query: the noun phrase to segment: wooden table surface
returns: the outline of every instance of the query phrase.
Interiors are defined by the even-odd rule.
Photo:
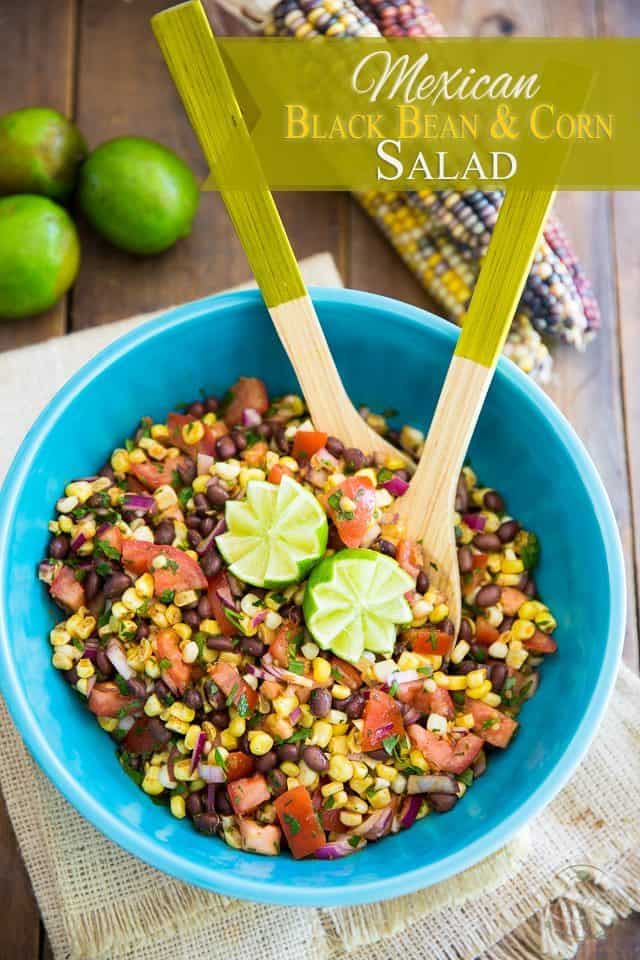
[[[202,175],[206,168],[172,88],[149,28],[149,17],[170,1],[144,0],[0,0],[0,113],[23,106],[48,104],[75,118],[92,147],[111,137],[127,134],[147,135],[173,147]],[[629,590],[629,622],[624,659],[639,668],[638,619],[640,548],[637,533],[640,522],[640,258],[636,235],[640,214],[640,194],[573,193],[560,196],[558,205],[599,296],[604,329],[582,357],[569,350],[556,352],[556,379],[549,391],[588,446],[612,499],[624,542]],[[0,325],[0,349],[15,347],[208,294],[246,279],[249,271],[217,195],[205,193],[192,235],[164,256],[139,260],[112,249],[82,226],[83,265],[74,290],[51,312],[33,321]],[[340,193],[281,194],[279,205],[298,257],[326,250],[333,254],[346,284],[431,307],[422,290],[350,197]],[[435,0],[433,6],[451,34],[607,35],[626,36],[640,34],[640,4],[633,0]],[[0,903],[5,903],[0,944],[0,960],[46,960],[52,953],[0,798]],[[640,916],[635,916],[613,927],[604,941],[583,944],[578,960],[629,960],[640,957]],[[208,0],[208,8],[220,33],[237,30],[229,19],[222,19]]]

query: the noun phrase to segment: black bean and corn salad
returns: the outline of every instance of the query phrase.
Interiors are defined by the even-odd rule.
[[[501,495],[480,485],[470,466],[460,475],[455,519],[464,606],[461,630],[456,639],[445,598],[431,588],[420,545],[404,540],[394,503],[409,486],[402,458],[372,458],[315,429],[297,395],[270,400],[262,381],[242,377],[221,401],[211,396],[158,424],[147,418],[97,475],[71,482],[58,502],[48,553],[38,572],[65,616],[50,632],[54,663],[116,744],[121,766],[143,791],[204,834],[218,835],[235,848],[274,856],[286,845],[294,857],[338,858],[428,815],[450,811],[484,772],[489,754],[507,747],[516,731],[519,706],[535,692],[543,654],[555,652],[555,620],[537,594],[532,572],[538,557],[538,540],[509,515]],[[390,430],[384,418],[364,410],[368,423],[409,454],[419,456],[424,437],[417,429]]]

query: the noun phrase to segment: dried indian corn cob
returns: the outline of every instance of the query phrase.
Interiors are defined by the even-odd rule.
[[[363,192],[356,196],[428,292],[456,322],[462,323],[503,199],[500,191],[422,191],[408,192]],[[542,381],[549,379],[552,360],[542,335],[583,348],[599,325],[598,309],[590,287],[556,217],[549,219],[504,352],[528,373]],[[275,5],[269,0],[220,0],[222,5],[254,25],[261,24],[266,35],[289,35],[302,39],[322,34],[333,37],[366,36],[400,36],[433,37],[445,35],[441,24],[422,0],[362,0],[357,4],[347,0],[283,0]]]

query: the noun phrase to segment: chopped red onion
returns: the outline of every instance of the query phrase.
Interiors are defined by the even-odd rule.
[[[224,518],[221,518],[217,523],[212,532],[214,537],[218,536],[225,532],[227,528],[226,523]]]
[[[226,782],[226,776],[222,768],[213,764],[202,762],[198,763],[198,775],[206,784],[220,784]]]
[[[383,725],[376,730],[376,739],[381,739],[385,738],[392,733],[394,725],[392,721],[388,723]]]
[[[312,485],[320,489],[324,489],[328,479],[328,475],[325,470],[309,469],[306,475],[306,480]]]
[[[209,473],[210,468],[215,462],[213,457],[207,454],[202,453],[198,453],[196,458],[197,472],[199,476]]]
[[[47,561],[39,563],[38,572],[38,578],[43,582],[50,586],[55,578],[58,566]]]
[[[383,484],[383,486],[392,496],[397,497],[402,496],[409,488],[409,483],[402,478],[394,475],[392,478]]]
[[[85,536],[81,531],[74,539],[71,543],[70,547],[73,552],[75,552],[85,543],[87,538]]]
[[[388,676],[385,683],[385,688],[390,688],[394,683],[400,685],[417,681],[425,678],[414,669],[409,670],[401,671],[396,671]]]
[[[106,655],[118,673],[126,680],[133,679],[136,673],[127,660],[125,652],[119,641],[112,637],[106,648]]]
[[[450,777],[443,775],[409,775],[407,783],[407,791],[409,795],[436,793],[457,794],[458,790],[456,782]]]
[[[481,532],[485,529],[486,519],[482,514],[465,514],[462,518],[464,522],[469,528],[479,532]]]
[[[131,715],[128,715],[121,718],[118,723],[117,729],[121,731],[128,732],[135,723],[135,717]]]
[[[235,597],[241,597],[245,590],[245,586],[237,578],[227,571],[226,575],[231,593]]]
[[[411,827],[414,823],[416,819],[422,803],[422,797],[415,795],[409,797],[405,803],[400,813],[400,824],[404,829]]]
[[[111,525],[108,523],[104,523],[98,527],[96,533],[96,538],[100,538],[101,534],[103,534],[106,530],[110,528]]]
[[[262,610],[253,618],[251,622],[253,627],[257,627],[265,620],[268,615],[269,611],[267,610]]]
[[[310,463],[314,469],[320,469],[329,468],[336,470],[338,466],[338,461],[325,447],[321,447],[311,458]]]
[[[403,715],[405,726],[412,724],[417,723],[421,716],[421,712],[416,708],[410,705],[406,705],[406,709],[403,711]]]
[[[206,742],[206,735],[204,732],[200,732],[193,750],[190,771],[192,775],[198,765]]]
[[[365,533],[361,541],[361,548],[369,548],[373,542],[377,539],[381,532],[381,527],[375,522]]]
[[[279,667],[270,665],[268,666],[265,665],[265,671],[269,676],[270,679],[282,680],[293,685],[302,686],[311,688],[314,684],[312,679],[302,675],[298,675]],[[391,729],[393,724],[389,724]]]
[[[85,647],[81,656],[90,660],[93,662],[96,658],[99,646],[98,640],[94,639],[90,639],[85,642]]]
[[[258,411],[253,408],[245,408],[242,413],[242,422],[244,427],[254,427],[259,426],[262,422],[262,418]]]
[[[349,842],[351,838],[344,836],[332,842],[326,843],[315,851],[315,857],[319,859],[328,860],[338,859],[352,854],[366,846],[366,840],[359,838],[360,841],[355,847]]]
[[[302,712],[299,706],[297,706],[291,712],[289,716],[290,723],[296,724],[299,720],[302,715]]]
[[[179,752],[175,744],[171,748],[167,762],[167,766],[168,776],[171,782],[175,782],[176,781],[174,765],[175,760],[179,754]]]
[[[364,820],[359,826],[354,829],[354,834],[361,836],[368,840],[376,840],[384,836],[390,831],[393,818],[393,808],[389,806],[376,811]]]
[[[96,675],[87,678],[86,691],[86,695],[88,698],[96,682]]]
[[[139,510],[146,512],[154,509],[156,505],[155,498],[147,494],[127,492],[124,496],[124,507],[128,509]]]

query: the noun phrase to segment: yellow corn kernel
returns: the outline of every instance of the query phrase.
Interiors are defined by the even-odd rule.
[[[293,726],[288,719],[281,717],[273,713],[267,716],[264,721],[264,728],[275,738],[286,740],[293,735],[294,730]]]
[[[65,671],[72,669],[74,661],[69,655],[59,652],[61,651],[57,649],[52,658],[52,664],[57,669]]]
[[[377,480],[376,471],[372,468],[362,468],[356,472],[355,476],[368,477],[374,487],[377,485]]]
[[[191,768],[191,757],[186,758],[173,763],[175,779],[178,781],[185,782],[191,780],[196,776],[195,771],[192,775]]]
[[[285,456],[280,459],[280,464],[288,468],[293,472],[297,472],[299,468],[297,461],[293,457]]]
[[[346,809],[356,813],[362,814],[367,812],[368,808],[368,805],[366,801],[359,797],[349,796],[348,800],[346,804]]]
[[[120,448],[114,451],[111,457],[111,461],[110,461],[112,469],[117,473],[127,473],[130,468],[130,460],[128,452],[124,449]]]
[[[361,814],[344,810],[340,814],[340,820],[345,827],[356,827],[360,825],[363,819]]]
[[[84,503],[91,496],[92,492],[91,482],[85,481],[76,481],[67,485],[65,489],[65,495],[68,497],[76,497],[80,503]]]
[[[348,800],[348,796],[347,792],[343,788],[337,792],[333,794],[332,798],[331,809],[338,809],[343,807],[347,804]]]
[[[545,609],[536,615],[535,620],[536,625],[538,626],[540,630],[546,633],[552,633],[557,627],[557,621],[546,607]]]
[[[455,645],[450,658],[452,663],[457,664],[461,663],[470,651],[470,645],[465,641],[460,641]]]
[[[149,573],[145,573],[136,580],[134,586],[138,595],[144,599],[151,599],[154,594],[154,583],[153,576]]]
[[[231,750],[235,750],[238,746],[238,742],[237,738],[230,733],[228,729],[224,730],[220,733],[220,742],[226,749]]]
[[[340,485],[345,479],[345,475],[340,473],[330,474],[325,485],[325,491],[329,493]]]
[[[201,727],[197,724],[192,724],[189,728],[185,737],[184,743],[186,748],[190,751],[194,749],[198,741],[201,731]]]
[[[454,726],[468,729],[472,729],[475,723],[474,716],[470,713],[466,714],[458,714],[455,719]]]
[[[438,603],[433,609],[428,619],[433,623],[439,623],[445,620],[449,614],[449,608],[447,604],[443,603]]]
[[[338,782],[329,782],[321,787],[321,793],[324,798],[328,798],[329,796],[333,796],[337,793],[343,789],[342,783]]]
[[[166,722],[166,728],[173,731],[183,735],[186,734],[189,728],[189,724],[187,722],[179,720],[173,717],[169,716]]]
[[[232,665],[237,666],[241,664],[242,660],[242,655],[231,651],[223,651],[219,653],[218,659],[223,662],[226,662]]]
[[[524,649],[519,650],[510,650],[506,658],[506,665],[515,669],[520,669],[524,664],[528,657],[528,651]]]
[[[117,718],[98,717],[98,723],[101,728],[107,732],[113,732],[118,726],[118,722]]]
[[[287,790],[292,790],[301,785],[299,779],[296,777],[287,777]]]
[[[385,787],[375,792],[370,799],[370,806],[374,809],[381,809],[387,806],[391,803],[391,797],[390,790]]]
[[[290,761],[286,761],[283,763],[281,763],[280,767],[283,773],[288,777],[297,777],[300,771],[298,764]]]
[[[352,778],[349,784],[351,790],[358,795],[363,795],[373,784],[373,779],[370,775],[363,778]]]
[[[169,439],[169,432],[168,428],[166,424],[154,424],[150,429],[151,437],[155,440],[160,440]]]
[[[246,722],[244,718],[240,716],[235,716],[230,722],[228,728],[227,728],[230,733],[237,738],[242,737],[246,730]]]
[[[144,711],[147,716],[152,717],[158,716],[163,712],[164,708],[158,697],[153,692],[147,699],[145,703]]]
[[[334,754],[330,757],[328,772],[332,780],[342,783],[346,783],[352,778],[354,773],[352,763],[343,756],[339,754]]]
[[[490,553],[488,556],[486,567],[487,570],[492,573],[500,573],[502,569],[502,558],[501,554],[497,553]]]
[[[194,589],[188,589],[190,590],[177,591],[174,597],[174,602],[176,606],[181,607],[194,603],[198,600],[198,596]]]
[[[536,628],[534,623],[529,620],[523,620],[519,619],[514,622],[511,628],[512,637],[516,640],[521,641],[525,641],[531,638],[535,633]]]
[[[192,487],[194,494],[203,493],[205,492],[208,485],[211,480],[211,476],[208,474],[204,474],[195,478],[193,482]]]
[[[409,670],[417,670],[421,664],[419,655],[405,650],[398,659],[397,663],[398,669],[402,671]]]
[[[368,775],[369,769],[366,763],[359,761],[353,760],[349,762],[351,762],[353,767],[354,773],[354,778],[364,778]]]
[[[86,679],[94,675],[95,669],[90,659],[86,658],[82,658],[77,662],[76,668],[79,678]]]
[[[129,587],[122,595],[121,601],[129,612],[136,612],[145,602],[134,587]]]
[[[191,627],[187,623],[181,622],[174,626],[174,629],[180,638],[181,642],[188,643],[191,639],[193,631]]]
[[[299,704],[298,698],[294,695],[288,696],[283,695],[275,698],[272,702],[274,710],[278,715],[286,718],[290,716],[291,713]]]
[[[537,615],[545,609],[544,605],[538,601],[530,600],[523,603],[518,610],[518,618],[525,620],[534,620]]]
[[[185,443],[189,445],[194,445],[200,442],[203,438],[205,432],[203,422],[195,420],[185,424],[182,428],[182,437]]]
[[[129,452],[129,458],[130,464],[137,463],[144,463],[147,459],[144,450],[137,447]]]
[[[274,742],[272,737],[267,733],[263,731],[253,731],[248,734],[249,743],[249,747],[252,754],[256,756],[263,756],[268,753],[273,747]]]
[[[489,656],[495,659],[503,659],[508,655],[509,648],[505,642],[499,641],[495,641],[488,649]]]
[[[345,756],[349,753],[349,747],[347,735],[341,734],[343,735],[334,736],[329,745],[329,751],[333,754]]]
[[[478,688],[486,681],[486,668],[482,667],[469,672],[466,676],[467,682],[467,688],[470,690]]]
[[[331,692],[332,697],[338,700],[344,700],[348,699],[351,695],[351,690],[346,686],[342,684],[337,683],[332,686],[330,693]]]
[[[349,727],[348,722],[343,722],[335,723],[332,725],[333,737],[339,737],[346,733]],[[332,713],[335,711],[331,711]]]
[[[186,807],[184,797],[175,793],[171,796],[170,805],[170,810],[173,816],[179,819],[183,819],[186,815]]]
[[[59,646],[69,644],[71,641],[71,636],[67,630],[58,624],[50,633],[50,643],[54,646]]]
[[[159,779],[159,768],[156,766],[149,766],[147,769],[141,785],[143,791],[149,795],[156,796],[161,794],[165,790]]]
[[[212,426],[216,423],[218,418],[214,412],[210,411],[205,414],[202,419],[204,424],[208,426]]]
[[[66,533],[72,533],[74,526],[73,522],[71,518],[66,516],[61,516],[58,521],[59,527],[61,532]]]
[[[409,761],[411,765],[418,768],[423,771],[428,771],[428,765],[423,755],[420,751],[416,749],[412,749],[409,754]]]
[[[396,772],[395,776],[391,782],[390,789],[397,795],[402,795],[406,791],[407,783],[407,778],[400,773]]]
[[[492,688],[490,680],[486,680],[478,686],[472,689],[467,689],[467,694],[471,699],[482,700],[491,692]]]
[[[450,679],[449,676],[437,670],[433,675],[431,679],[436,683],[436,685],[444,688],[448,688]]]
[[[502,699],[499,695],[494,692],[490,692],[484,697],[482,701],[488,705],[494,707],[498,707],[502,701]]]
[[[219,636],[221,632],[218,624],[215,619],[203,619],[200,624],[200,631],[212,636]]]
[[[182,620],[182,614],[180,610],[176,605],[172,603],[167,608],[165,612],[167,623],[171,626],[173,626]]]
[[[323,658],[317,657],[312,662],[313,680],[317,683],[327,683],[331,678],[331,667],[329,661]]]
[[[381,762],[377,764],[375,769],[377,777],[387,780],[390,782],[394,779],[396,772],[395,768],[387,764]]]
[[[516,557],[512,559],[507,558],[503,558],[501,562],[501,569],[504,574],[518,574],[522,573],[524,569],[524,565],[521,559]]]
[[[195,710],[179,700],[170,705],[170,714],[177,719],[184,721],[191,725],[195,717]]]
[[[306,704],[300,704],[301,717],[299,723],[301,727],[308,728],[312,728],[314,721],[314,717],[308,705]]]
[[[318,746],[322,748],[326,748],[331,740],[333,731],[331,724],[323,720],[318,720],[313,725],[310,740],[311,744]]]

